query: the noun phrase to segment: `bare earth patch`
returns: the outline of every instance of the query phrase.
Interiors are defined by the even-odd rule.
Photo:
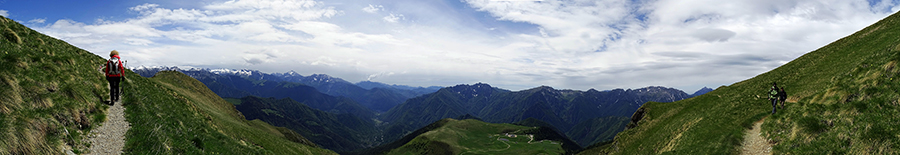
[[[745,132],[745,138],[741,145],[742,150],[741,155],[771,155],[772,146],[768,142],[768,141],[765,137],[761,135],[761,126],[765,119],[764,118],[756,122],[755,122],[753,127]]]

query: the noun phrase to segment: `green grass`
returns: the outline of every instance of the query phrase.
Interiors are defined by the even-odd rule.
[[[819,152],[841,154],[845,153],[862,154],[896,154],[900,145],[900,127],[900,118],[896,117],[900,114],[900,83],[895,79],[900,71],[896,62],[900,62],[900,50],[893,48],[880,50],[891,52],[880,52],[865,58],[861,63],[841,76],[834,77],[826,90],[788,105],[787,109],[766,122],[763,127],[764,131],[774,141],[779,142],[773,149],[778,152],[802,154]]]
[[[132,123],[132,128],[127,134],[126,153],[145,154],[171,153],[179,154],[335,154],[331,151],[319,148],[301,136],[289,130],[272,126],[260,121],[248,121],[236,110],[232,104],[219,97],[198,81],[178,72],[168,71],[159,73],[152,78],[144,78],[140,77],[130,80],[125,87],[126,118]]]
[[[88,144],[86,134],[106,119],[105,112],[109,107],[101,102],[109,98],[107,84],[102,73],[96,69],[105,62],[103,58],[59,40],[39,33],[4,17],[0,17],[0,74],[0,154],[63,154],[61,145],[71,145],[75,154],[87,153]],[[332,151],[319,148],[298,134],[284,128],[276,127],[257,120],[248,121],[229,103],[213,93],[201,83],[180,73],[166,73],[154,78],[143,78],[129,71],[127,75],[128,80],[122,82],[124,103],[126,107],[126,117],[132,127],[126,134],[125,154],[336,154]],[[127,52],[122,53],[127,60]]]
[[[100,57],[56,39],[39,33],[11,20],[4,17],[0,17],[0,66],[0,116],[0,154],[61,154],[59,146],[65,144],[71,145],[77,151],[87,149],[84,133],[87,133],[105,119],[104,112],[108,107],[100,102],[108,97],[107,86],[102,74],[95,69],[104,60]]]
[[[536,127],[530,127],[518,126],[510,124],[495,124],[487,123],[472,119],[462,120],[450,120],[446,125],[420,135],[411,141],[399,148],[393,150],[386,154],[562,154],[566,152],[562,147],[560,142],[552,141],[536,141],[528,134],[530,130],[536,129]],[[517,135],[514,137],[510,137],[505,133]]]
[[[900,96],[896,72],[900,42],[900,15],[895,14],[867,28],[800,57],[771,71],[728,86],[724,86],[704,95],[672,103],[647,103],[642,106],[647,112],[644,118],[637,123],[637,127],[619,133],[614,142],[607,146],[585,151],[581,154],[610,153],[615,154],[735,154],[739,152],[740,143],[743,139],[743,131],[748,129],[752,123],[771,113],[771,105],[764,94],[775,81],[789,93],[787,109],[769,117],[763,124],[763,131],[768,138],[776,142],[773,151],[777,154],[783,153],[798,154],[846,153],[853,154],[898,154],[900,150],[900,131],[897,127],[900,122],[897,118]]]

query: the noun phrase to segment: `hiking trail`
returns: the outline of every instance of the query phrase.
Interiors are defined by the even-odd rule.
[[[766,138],[761,135],[761,126],[766,118],[756,121],[751,129],[745,132],[745,138],[742,143],[741,148],[741,155],[772,155],[772,146],[768,142]]]
[[[107,120],[98,128],[91,131],[90,138],[91,147],[90,148],[90,154],[96,155],[117,154],[122,154],[125,143],[125,134],[130,128],[130,123],[125,120],[124,113],[125,109],[122,105],[121,100],[109,108],[107,112]]]

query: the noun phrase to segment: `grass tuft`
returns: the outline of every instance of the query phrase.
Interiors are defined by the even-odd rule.
[[[6,39],[10,42],[17,44],[21,44],[22,42],[21,36],[20,38],[19,35],[11,29],[9,28],[7,28],[3,30],[3,34]]]

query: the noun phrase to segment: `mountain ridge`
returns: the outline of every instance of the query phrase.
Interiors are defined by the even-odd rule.
[[[693,96],[699,96],[705,94],[714,90],[715,89],[707,88],[709,87],[704,87],[696,91],[692,94],[690,95]]]
[[[348,116],[350,114],[334,114],[312,108],[306,105],[287,98],[278,99],[272,98],[263,98],[252,96],[248,96],[240,99],[240,104],[234,106],[248,119],[258,119],[279,126],[285,127],[298,132],[305,137],[309,137],[310,140],[326,148],[338,151],[346,151],[364,148],[376,144],[375,136],[378,132],[374,123],[366,120],[362,120],[358,117]]]
[[[304,76],[292,71],[281,73],[264,73],[258,70],[240,69],[218,69],[198,68],[182,69],[176,66],[172,67],[159,66],[149,67],[142,66],[138,67],[134,67],[135,71],[145,77],[152,76],[153,73],[164,70],[173,70],[185,73],[206,83],[217,82],[227,85],[231,82],[242,79],[259,82],[266,81],[299,83],[313,87],[319,92],[333,96],[347,97],[368,108],[378,112],[384,112],[409,98],[418,96],[436,91],[436,86],[432,86],[427,88],[421,87],[413,87],[401,85],[389,85],[381,83],[371,82],[366,83],[370,85],[376,85],[369,88],[364,88],[358,85],[339,78],[330,76],[325,74],[313,74],[309,76]],[[267,96],[267,95],[255,93],[242,93],[238,90],[233,90],[234,92],[228,92],[216,91],[227,97],[238,98],[249,95],[262,96]],[[232,79],[221,81],[218,79]]]
[[[628,117],[645,101],[669,101],[689,98],[688,94],[676,89],[660,87],[649,87],[638,89],[617,89],[603,92],[594,90],[583,91],[565,90],[557,90],[547,85],[520,91],[512,91],[501,89],[482,83],[477,83],[472,85],[460,85],[444,88],[435,93],[425,95],[411,99],[380,116],[381,120],[388,126],[385,130],[385,138],[397,137],[425,125],[420,122],[431,122],[446,118],[453,118],[464,115],[471,115],[482,119],[486,122],[495,123],[513,123],[532,118],[540,120],[553,125],[564,133],[571,130],[572,126],[597,117],[615,116]],[[593,141],[577,140],[584,146],[612,138],[610,134],[605,134],[610,137],[602,138],[588,137]],[[625,128],[615,128],[610,130],[622,130]],[[628,122],[624,119],[618,119],[624,123]],[[575,139],[586,138],[586,137],[576,137]]]

